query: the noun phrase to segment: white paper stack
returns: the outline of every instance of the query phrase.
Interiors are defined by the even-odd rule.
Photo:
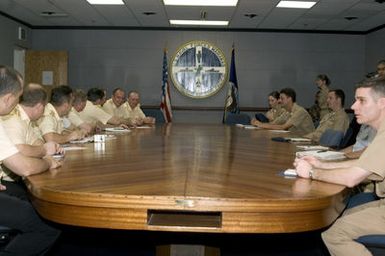
[[[122,127],[108,127],[104,129],[105,131],[112,132],[130,132],[130,130],[128,129],[126,129]]]
[[[297,176],[296,170],[294,169],[288,169],[283,172],[284,176]]]
[[[307,151],[311,150],[315,151],[314,150],[320,151],[318,150],[328,150],[329,148],[324,146],[318,145],[297,145],[297,147],[298,149]]]
[[[236,125],[237,127],[247,129],[261,129],[261,128],[251,125],[237,124]]]
[[[92,136],[88,137],[86,137],[80,140],[69,141],[71,142],[69,143],[76,143],[74,144],[79,143],[79,144],[92,142],[94,141],[94,137]]]
[[[311,142],[311,139],[299,137],[288,137],[284,138],[291,142]]]
[[[296,155],[298,157],[309,156],[307,155],[313,156],[321,160],[341,160],[346,158],[345,154],[341,152],[334,151],[316,150],[310,150],[312,151],[307,151],[297,152]]]

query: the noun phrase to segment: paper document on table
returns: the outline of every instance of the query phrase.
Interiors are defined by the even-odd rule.
[[[318,145],[297,145],[297,148],[303,150],[307,151],[310,150],[319,150],[317,151],[322,150],[328,150],[329,148],[324,146]]]
[[[82,139],[78,140],[70,141],[70,143],[75,143],[73,144],[79,143],[79,144],[92,142],[94,141],[94,137],[92,136],[88,137],[86,137]]]
[[[261,129],[261,128],[251,125],[237,124],[236,125],[236,126],[241,128],[248,129]]]
[[[130,130],[128,129],[126,129],[122,127],[108,127],[104,129],[105,131],[112,132],[130,132]]]
[[[67,146],[63,147],[63,148],[65,152],[68,151],[81,150],[85,150],[86,148],[87,147],[72,146]]]
[[[306,156],[310,155],[322,160],[341,160],[346,158],[345,154],[341,152],[333,151],[318,150],[315,150],[311,151],[307,151],[297,152],[296,155],[298,157]]]
[[[285,130],[269,130],[270,132],[277,133],[288,133],[291,131]]]
[[[149,126],[146,125],[142,126],[137,126],[132,128],[140,129],[144,129],[153,128],[153,126]]]
[[[284,171],[283,174],[285,176],[297,176],[297,173],[295,169],[288,169]]]
[[[311,142],[311,139],[299,137],[288,137],[284,138],[291,142]]]

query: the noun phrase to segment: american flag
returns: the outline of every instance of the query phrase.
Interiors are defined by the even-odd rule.
[[[162,82],[162,95],[161,100],[160,109],[162,112],[166,123],[172,122],[172,112],[170,96],[170,88],[168,80],[168,72],[167,55],[167,51],[165,48],[164,52],[163,61]]]

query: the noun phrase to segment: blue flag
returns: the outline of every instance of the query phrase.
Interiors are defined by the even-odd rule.
[[[228,87],[228,91],[225,103],[225,107],[223,117],[223,123],[225,123],[227,116],[228,113],[233,113],[237,114],[240,112],[239,107],[239,106],[238,85],[237,80],[235,64],[234,47],[232,49],[231,60],[230,71]]]

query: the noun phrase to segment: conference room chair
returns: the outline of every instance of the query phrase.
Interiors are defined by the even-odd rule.
[[[10,240],[12,236],[15,232],[14,230],[8,227],[0,225],[0,247],[2,247],[6,245]]]
[[[143,109],[143,111],[146,116],[153,117],[156,119],[156,123],[165,123],[165,120],[163,114],[160,109]]]
[[[338,131],[330,129],[328,129],[321,135],[320,139],[319,144],[323,146],[338,148],[339,147],[344,136],[344,134],[342,131]]]
[[[268,123],[269,121],[269,120],[266,116],[265,114],[261,113],[257,113],[256,112],[255,117],[258,121],[265,123]]]
[[[226,119],[225,124],[232,125],[238,124],[242,124],[246,125],[250,124],[251,120],[249,115],[245,114],[240,114],[228,113]]]
[[[338,148],[341,149],[348,147],[355,144],[356,140],[356,137],[360,129],[361,125],[357,123],[355,116],[354,116],[351,121],[347,130]]]
[[[362,244],[375,256],[384,256],[385,254],[385,235],[374,234],[372,235],[367,235],[359,237],[356,241]]]
[[[385,255],[385,235],[377,234],[373,234],[371,235],[367,235],[359,237],[356,241],[362,244],[375,256]],[[353,195],[349,200],[346,208],[349,209],[366,203],[374,201],[380,199],[374,194],[376,193],[368,192],[364,192]]]

